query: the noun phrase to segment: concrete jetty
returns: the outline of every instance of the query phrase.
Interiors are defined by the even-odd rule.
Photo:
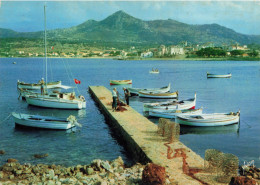
[[[142,162],[152,162],[161,166],[165,167],[169,179],[172,184],[190,184],[194,185],[199,184],[220,184],[212,180],[207,173],[201,171],[199,170],[204,168],[204,159],[202,158],[185,145],[178,141],[171,143],[167,142],[164,137],[161,136],[157,133],[159,127],[129,106],[124,106],[127,110],[123,112],[113,112],[111,104],[112,102],[112,92],[103,86],[90,86],[89,91],[92,97],[99,107],[101,112],[102,112],[114,131],[120,134],[120,138],[124,140],[127,151],[130,152],[135,159]],[[194,173],[188,173],[193,170],[198,172]],[[185,160],[183,156],[185,154]],[[180,155],[176,154],[179,152]],[[181,155],[182,151],[183,155]]]

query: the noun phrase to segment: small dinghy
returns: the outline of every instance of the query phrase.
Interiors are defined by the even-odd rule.
[[[132,96],[139,95],[140,90],[141,91],[144,92],[152,92],[165,93],[170,91],[170,86],[171,88],[170,82],[168,86],[166,86],[159,88],[127,88],[130,92]]]
[[[182,115],[176,116],[175,121],[175,122],[181,124],[179,125],[196,126],[202,127],[213,126],[221,126],[234,124],[239,122],[240,118],[240,111],[236,112],[238,113],[232,113],[234,112],[228,113],[219,113],[209,114],[191,115]]]
[[[132,80],[110,80],[110,85],[121,85],[132,84]]]
[[[140,91],[139,93],[139,97],[141,98],[145,98],[160,99],[173,99],[178,98],[178,91],[174,92],[167,92],[163,93],[154,91]]]
[[[143,106],[143,111],[146,115],[149,114],[149,111],[158,110],[183,110],[194,109],[196,105],[196,92],[194,98],[186,100],[176,101],[177,100],[164,102],[150,103],[144,103]]]
[[[149,71],[149,73],[154,74],[159,74],[159,70],[157,69],[151,69],[153,70]]]
[[[212,74],[207,72],[207,78],[230,78],[232,76],[231,73],[225,74]]]
[[[149,116],[156,117],[165,118],[174,119],[177,117],[175,116],[184,115],[197,115],[202,114],[202,108],[198,109],[182,110],[167,110],[155,109],[151,111],[149,111]]]
[[[45,129],[65,130],[66,130],[76,126],[80,126],[81,128],[81,124],[78,123],[75,117],[75,116],[70,115],[68,118],[61,118],[45,116],[37,115],[33,115],[18,113],[13,112],[12,115],[16,125],[28,127],[31,127]]]

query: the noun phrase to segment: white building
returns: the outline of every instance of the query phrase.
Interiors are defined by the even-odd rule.
[[[141,52],[141,57],[145,58],[149,58],[153,57],[153,53],[150,51],[142,53]]]
[[[185,48],[174,46],[173,45],[170,49],[170,54],[173,55],[181,55],[185,54],[184,49]]]

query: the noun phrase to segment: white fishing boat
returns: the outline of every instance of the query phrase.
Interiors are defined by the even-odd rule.
[[[182,115],[176,116],[175,121],[175,122],[181,124],[179,125],[196,126],[202,127],[207,126],[221,126],[234,124],[239,122],[240,118],[240,111],[236,113],[230,112],[232,113],[219,113],[209,114],[191,115]]]
[[[154,103],[144,103],[143,106],[143,111],[146,115],[148,114],[149,116],[149,111],[158,110],[158,109],[165,110],[182,110],[195,109],[196,103],[196,94],[195,92],[194,98],[185,100],[177,101],[158,102]]]
[[[21,126],[39,128],[46,129],[65,130],[69,129],[76,126],[81,126],[77,121],[74,115],[73,117],[72,115],[67,118],[63,118],[51,117],[47,116],[33,115],[18,113],[13,112],[12,115],[13,118],[16,125]]]
[[[142,98],[160,99],[174,99],[178,97],[178,91],[172,92],[168,92],[164,93],[153,91],[140,91],[139,93],[139,97]]]
[[[231,73],[225,74],[212,74],[207,72],[207,78],[229,78],[233,75]]]
[[[147,92],[152,92],[165,93],[170,91],[171,86],[170,82],[168,86],[166,86],[159,88],[127,88],[130,92],[132,96],[136,95],[140,95],[139,94],[140,91]]]
[[[194,109],[184,110],[166,110],[156,109],[149,111],[149,116],[156,117],[164,118],[175,119],[176,116],[183,115],[197,115],[202,114],[202,108],[198,109]]]
[[[75,94],[75,92],[67,93],[50,93],[46,92],[42,94],[31,94],[25,95],[26,102],[30,105],[31,105],[48,108],[68,109],[81,109],[86,108],[86,101],[85,99],[81,94],[78,98]],[[45,27],[45,50],[46,66],[46,70],[45,68],[46,74],[46,80],[45,84],[49,84],[47,82],[47,58],[46,39],[46,20],[45,5],[44,7]],[[45,85],[45,90],[49,90],[48,89]],[[81,83],[77,79],[77,83]]]
[[[20,82],[18,79],[17,84],[17,88],[20,89],[25,89],[36,90],[40,90],[41,88],[41,84],[40,82],[36,83],[30,83]],[[50,89],[55,88],[60,88],[61,86],[61,81],[57,81],[53,82],[48,82],[46,86],[45,84],[46,88]]]

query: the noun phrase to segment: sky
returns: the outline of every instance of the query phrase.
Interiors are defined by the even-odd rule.
[[[15,1],[9,0],[0,0],[0,28],[6,28],[21,32],[31,32],[44,30],[44,20],[43,7],[45,3],[47,7],[46,11],[47,17],[47,29],[66,28],[78,25],[90,19],[99,21],[104,19],[115,12],[121,10],[137,18],[144,20],[163,20],[170,19],[189,24],[211,24],[215,23],[232,29],[239,33],[254,35],[260,35],[260,0],[238,1],[228,1],[222,0],[215,1],[205,0],[195,1],[191,0],[183,1],[165,1],[161,0],[145,1],[135,1],[131,0],[125,1],[87,1],[83,0],[79,1],[64,1],[58,0],[54,1],[50,0],[44,1],[25,1],[19,0]]]

